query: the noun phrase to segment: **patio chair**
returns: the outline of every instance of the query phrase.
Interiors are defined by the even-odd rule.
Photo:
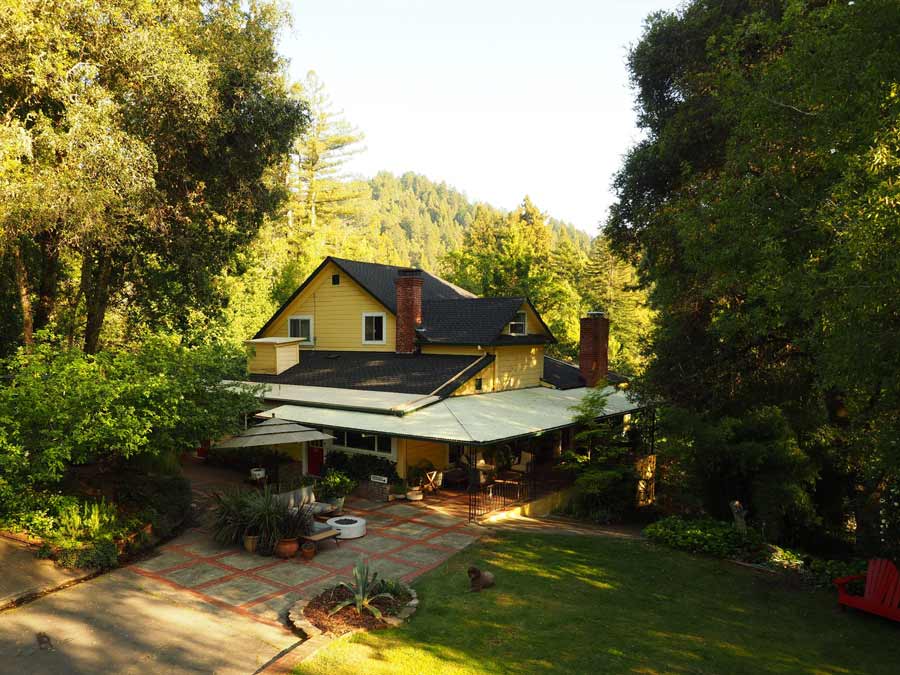
[[[900,622],[900,575],[895,565],[891,561],[884,559],[873,559],[869,561],[866,575],[849,576],[836,579],[832,582],[838,587],[838,601],[842,609],[847,606]],[[863,596],[850,594],[847,589],[849,582],[865,580],[865,587]]]

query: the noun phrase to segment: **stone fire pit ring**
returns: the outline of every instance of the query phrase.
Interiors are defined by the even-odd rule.
[[[354,516],[345,515],[331,518],[326,521],[327,525],[339,532],[338,539],[342,540],[359,538],[365,536],[366,532],[366,519]]]

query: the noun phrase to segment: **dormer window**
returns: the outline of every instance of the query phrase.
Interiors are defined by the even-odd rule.
[[[509,324],[509,335],[527,335],[527,321],[526,312],[521,311],[516,313],[515,317]]]
[[[298,338],[304,343],[312,344],[313,340],[313,317],[306,315],[295,315],[288,318],[289,337],[294,338]]]

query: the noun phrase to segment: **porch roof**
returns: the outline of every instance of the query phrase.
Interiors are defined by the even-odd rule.
[[[375,413],[299,405],[282,405],[263,414],[319,427],[345,429],[424,439],[477,445],[490,444],[521,437],[532,436],[573,425],[575,413],[571,408],[578,404],[589,389],[585,388],[559,390],[543,387],[536,387],[510,391],[448,398],[400,417]],[[604,391],[607,397],[603,418],[638,410],[642,407],[630,399],[626,393],[613,387],[607,387]]]

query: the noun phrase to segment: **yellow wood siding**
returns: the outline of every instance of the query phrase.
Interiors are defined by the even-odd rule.
[[[494,390],[495,363],[492,363],[477,373],[451,395],[455,396],[459,396],[490,392]],[[476,391],[475,386],[475,379],[482,378],[482,391]]]
[[[277,373],[276,354],[274,345],[266,344],[258,344],[250,347],[249,371],[252,373],[273,374]]]
[[[439,471],[447,468],[449,461],[449,444],[413,439],[398,439],[398,443],[403,446],[402,463],[398,462],[398,473],[402,465],[404,477],[408,467],[417,465],[421,460],[429,460]],[[398,460],[402,458],[398,447]]]
[[[496,349],[494,390],[499,391],[539,386],[543,371],[544,346],[511,346]]]
[[[519,311],[524,311],[526,314],[526,332],[530,335],[542,335],[549,336],[549,333],[543,327],[541,321],[536,313],[532,309],[528,303],[525,303],[520,307]],[[505,334],[509,334],[509,324],[507,324],[502,331]]]
[[[334,264],[329,262],[310,283],[280,314],[264,333],[263,337],[289,337],[288,317],[295,315],[308,315],[313,317],[314,346],[303,349],[363,351],[395,351],[395,316]],[[385,344],[367,344],[362,341],[362,315],[368,312],[385,313]],[[340,284],[335,286],[332,282],[332,274],[340,274]]]
[[[275,345],[276,373],[280,374],[286,370],[296,365],[299,361],[298,345],[294,344],[288,345]]]

